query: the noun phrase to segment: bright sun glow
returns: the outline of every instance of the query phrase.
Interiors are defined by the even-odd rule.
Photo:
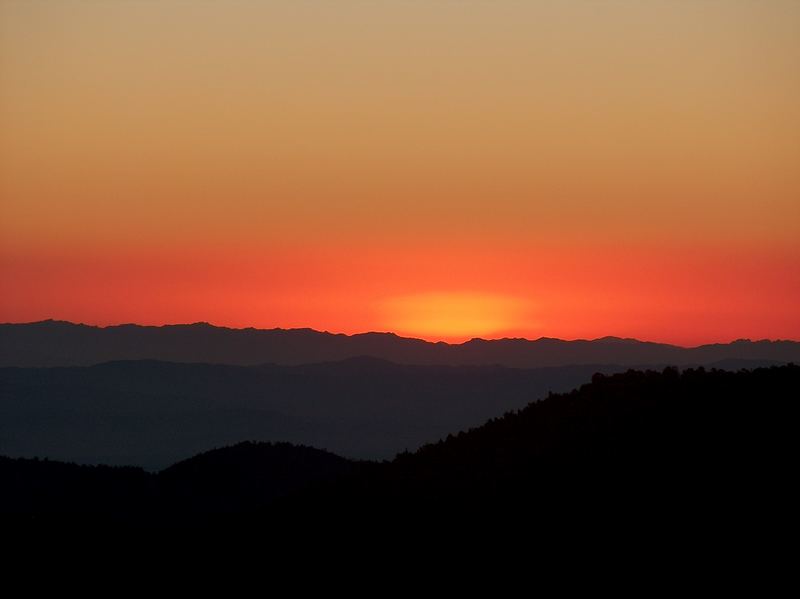
[[[526,324],[526,302],[517,298],[508,296],[476,293],[425,293],[396,297],[388,300],[383,304],[384,318],[387,328],[400,334],[418,336],[428,339],[457,340],[491,335],[514,329]]]

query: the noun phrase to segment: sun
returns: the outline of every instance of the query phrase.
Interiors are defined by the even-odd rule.
[[[388,298],[382,305],[383,320],[387,328],[401,335],[417,336],[430,340],[446,340],[451,341],[488,336],[524,327],[527,302],[512,296],[482,293],[464,292],[430,292]]]

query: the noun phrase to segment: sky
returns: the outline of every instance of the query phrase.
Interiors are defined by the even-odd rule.
[[[690,345],[746,338],[800,339],[800,2],[792,0],[727,1],[356,1],[0,0],[0,322],[25,322],[52,318],[92,324],[209,322],[230,327],[308,327],[335,332],[391,331],[432,340],[461,341],[472,337],[591,338],[611,335]]]

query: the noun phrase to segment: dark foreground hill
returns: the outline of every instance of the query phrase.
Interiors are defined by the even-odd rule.
[[[800,362],[800,343],[789,341],[740,341],[689,348],[610,337],[593,340],[566,341],[552,338],[487,340],[475,339],[461,344],[431,343],[418,339],[404,338],[390,333],[334,334],[307,329],[233,329],[213,326],[206,323],[160,326],[119,325],[104,328],[58,321],[43,321],[29,324],[0,324],[0,366],[35,367],[64,366],[86,366],[116,360],[150,360],[248,365],[269,363],[292,365],[341,360],[361,356],[369,356],[403,364],[448,365],[484,365],[493,364],[522,368],[531,368],[594,364],[616,364],[624,366],[660,365],[710,365],[725,360]]]
[[[53,522],[65,517],[82,522],[126,523],[131,521],[161,526],[179,523],[195,528],[214,523],[222,530],[296,529],[303,526],[336,523],[342,528],[367,527],[380,531],[399,524],[436,526],[446,520],[470,528],[480,519],[513,535],[524,518],[535,521],[540,530],[573,532],[577,523],[602,522],[612,535],[620,526],[648,527],[681,524],[714,529],[739,538],[751,527],[773,527],[785,507],[794,467],[792,432],[794,405],[800,395],[800,367],[791,365],[736,373],[698,370],[631,371],[610,376],[597,375],[592,382],[568,394],[554,395],[478,427],[380,464],[350,462],[312,449],[248,443],[202,455],[154,475],[137,469],[115,469],[49,463],[29,460],[0,460],[1,510],[19,520],[36,516],[36,522]],[[537,543],[535,535],[517,542]]]
[[[413,513],[431,511],[443,514],[460,511],[466,514],[488,508],[507,509],[546,503],[571,506],[578,510],[610,508],[621,502],[634,508],[671,503],[670,509],[689,504],[698,509],[720,511],[762,495],[779,504],[781,497],[771,495],[777,487],[789,488],[789,475],[794,468],[794,413],[800,393],[800,366],[790,365],[737,372],[695,370],[631,371],[610,376],[595,374],[592,383],[566,394],[553,395],[518,412],[493,419],[477,429],[462,432],[414,452],[401,454],[391,463],[352,484],[342,485],[323,503],[368,512],[372,506],[402,506]]]
[[[0,513],[16,515],[24,519],[34,517],[55,520],[74,518],[92,521],[142,522],[150,519],[167,524],[171,522],[191,523],[196,517],[204,521],[210,515],[232,515],[250,512],[319,483],[340,479],[357,471],[359,464],[321,450],[288,444],[242,442],[233,446],[208,451],[173,465],[157,474],[133,467],[87,466],[48,460],[0,458]]]

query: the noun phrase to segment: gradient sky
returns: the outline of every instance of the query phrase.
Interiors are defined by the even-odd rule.
[[[748,338],[800,338],[800,2],[792,0],[727,1],[348,1],[24,1],[0,0],[0,321],[19,322],[55,318],[97,324],[207,321],[225,326],[309,327],[339,332],[385,330],[432,339],[511,336],[581,338],[615,335],[688,344]]]

